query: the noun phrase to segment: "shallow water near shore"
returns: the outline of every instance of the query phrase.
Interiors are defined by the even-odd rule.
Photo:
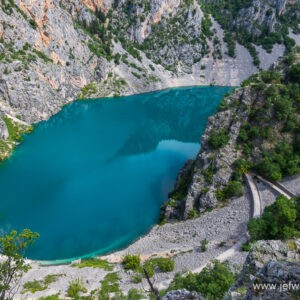
[[[161,206],[172,189],[178,172],[187,159],[194,158],[199,150],[199,142],[209,116],[215,113],[217,107],[225,93],[230,91],[230,87],[190,87],[172,89],[125,97],[77,101],[65,107],[57,114],[47,121],[39,123],[32,133],[24,137],[24,141],[14,152],[11,158],[0,165],[0,227],[4,230],[29,228],[40,233],[40,237],[26,256],[33,259],[46,260],[74,259],[83,256],[107,253],[124,247],[148,231],[158,220]]]

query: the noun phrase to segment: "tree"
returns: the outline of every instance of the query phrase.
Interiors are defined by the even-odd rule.
[[[218,149],[223,147],[228,143],[229,139],[228,131],[224,128],[223,128],[219,130],[212,130],[210,133],[210,135],[208,141],[209,144],[212,149]]]
[[[277,199],[273,204],[265,208],[265,210],[261,218],[253,219],[248,223],[248,230],[252,240],[269,239],[287,239],[296,237],[300,236],[299,226],[300,208],[300,202],[299,198],[288,199],[284,196],[280,195]]]
[[[26,272],[31,268],[26,262],[24,258],[25,251],[40,235],[28,229],[24,229],[23,231],[19,233],[14,230],[0,238],[0,253],[4,256],[0,263],[0,300],[10,299],[12,296],[17,286],[18,281],[22,276]]]
[[[168,290],[186,289],[190,291],[195,291],[202,294],[205,299],[223,299],[224,295],[235,281],[236,279],[235,275],[231,271],[227,263],[222,263],[216,260],[213,263],[204,268],[201,272],[197,274],[189,273],[186,275],[176,274]]]

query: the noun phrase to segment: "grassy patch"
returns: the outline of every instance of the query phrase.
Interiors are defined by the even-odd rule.
[[[101,288],[99,292],[99,299],[110,299],[109,296],[110,293],[119,293],[120,291],[119,284],[120,278],[117,272],[113,272],[115,273],[108,273],[101,282]]]
[[[35,280],[27,282],[23,285],[23,290],[21,293],[23,294],[28,292],[33,293],[40,291],[46,290],[50,284],[56,282],[59,277],[64,276],[61,274],[49,274],[42,280]]]
[[[123,264],[125,270],[137,270],[140,266],[140,264],[141,260],[139,255],[134,255],[128,254],[124,256],[122,264]]]
[[[96,268],[101,268],[105,270],[106,271],[112,271],[114,267],[112,267],[114,266],[107,261],[108,260],[104,260],[93,258],[89,259],[85,259],[80,262],[80,263],[75,264],[71,265],[74,267],[81,268],[89,267]]]
[[[26,133],[29,133],[32,129],[32,127],[30,126],[21,125],[18,123],[13,121],[11,118],[5,116],[1,118],[5,123],[8,130],[9,135],[8,140],[13,141],[18,141],[22,140],[22,135]]]
[[[87,291],[87,290],[83,284],[81,279],[77,279],[70,282],[69,287],[67,291],[68,296],[72,298],[78,299],[80,293],[86,293]]]
[[[160,257],[156,257],[158,258],[152,258],[148,260],[144,263],[144,267],[148,273],[148,274],[151,278],[154,274],[155,270],[159,270],[161,272],[171,272],[174,270],[175,262],[170,258]]]
[[[77,97],[79,99],[84,99],[89,97],[97,93],[98,89],[97,88],[97,84],[95,82],[91,82],[83,87]]]
[[[38,300],[59,300],[60,299],[59,295],[48,295],[50,296],[46,296],[38,298]]]

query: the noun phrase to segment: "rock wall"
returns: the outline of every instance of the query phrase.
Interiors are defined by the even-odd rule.
[[[58,111],[64,104],[73,101],[79,89],[92,81],[101,82],[102,78],[99,66],[106,61],[93,55],[87,46],[88,37],[74,28],[74,22],[70,13],[61,7],[59,1],[52,0],[38,1],[19,0],[9,13],[1,7],[0,12],[1,23],[4,28],[1,43],[4,55],[0,65],[0,70],[2,86],[5,86],[5,92],[0,92],[0,105],[8,104],[11,109],[9,113],[20,116],[22,120],[31,123],[47,118]],[[86,10],[87,18],[92,18],[91,14]]]
[[[211,36],[203,36],[202,25],[204,14],[198,2],[179,0],[123,1],[103,0],[68,0],[64,1],[54,0],[17,0],[13,1],[3,0],[0,5],[0,116],[8,115],[30,124],[46,119],[60,110],[62,106],[76,99],[79,94],[86,97],[125,95],[176,86],[191,85],[207,85],[212,84],[237,86],[243,80],[258,70],[253,64],[251,55],[243,46],[237,45],[236,57],[232,58],[227,55],[228,50],[224,38],[224,33],[219,24],[212,19]],[[103,38],[111,40],[113,55],[102,55],[104,43],[100,34],[92,31],[87,27],[95,25],[97,10],[107,15],[105,21],[99,21],[108,35]],[[262,66],[266,68],[280,56],[285,49],[270,54],[261,52],[268,57],[267,63]],[[264,22],[265,4],[270,0],[262,0],[260,12],[256,12],[254,20]],[[91,83],[95,84],[96,91],[82,95],[81,89]],[[287,4],[293,4],[297,1],[278,1],[279,10],[283,12]],[[152,50],[145,47],[147,40],[154,47]],[[245,9],[243,17],[248,18],[249,10]],[[168,26],[173,26],[174,32],[170,32]]]
[[[300,291],[298,285],[298,289],[282,289],[283,284],[299,284],[300,278],[300,239],[295,240],[283,241],[257,241],[252,247],[248,255],[237,281],[230,291],[230,296],[234,299],[287,299],[296,299]],[[254,284],[275,284],[277,287],[273,289],[255,289]]]

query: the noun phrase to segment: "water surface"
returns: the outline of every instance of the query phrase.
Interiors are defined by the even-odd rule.
[[[40,233],[40,238],[28,253],[27,257],[43,260],[66,259],[92,254],[102,254],[124,247],[151,228],[159,218],[160,207],[165,200],[174,183],[177,173],[187,159],[194,158],[199,149],[199,142],[209,116],[214,113],[222,97],[230,89],[226,87],[193,87],[175,89],[119,98],[77,101],[65,107],[62,111],[45,122],[41,122],[33,132],[25,137],[23,143],[16,149],[11,158],[3,163],[0,168],[0,227],[5,230],[29,228]]]

